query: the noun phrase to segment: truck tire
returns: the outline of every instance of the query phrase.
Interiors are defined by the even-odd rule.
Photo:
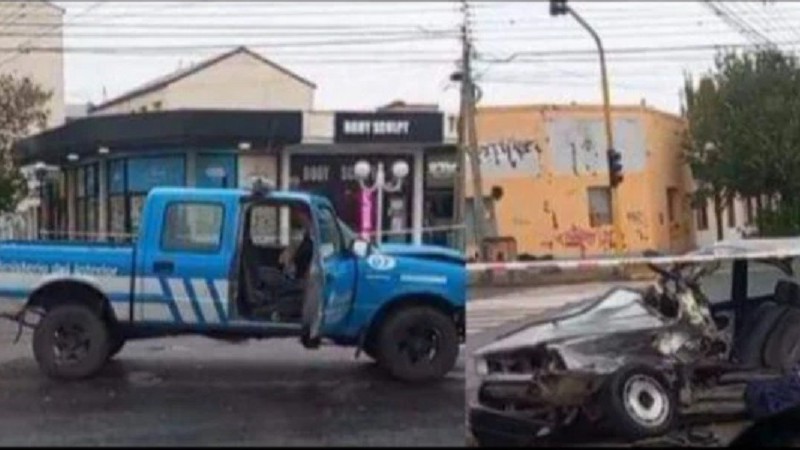
[[[35,330],[33,338],[33,349],[35,358],[41,370],[50,378],[69,380],[83,379],[95,374],[104,364],[109,353],[109,334],[105,323],[90,309],[84,305],[67,304],[53,308],[47,312]]]
[[[677,404],[674,392],[661,376],[660,372],[643,365],[631,365],[619,369],[609,377],[601,393],[601,405],[605,413],[606,424],[615,435],[632,440],[662,435],[672,428],[676,416]]]
[[[375,356],[380,366],[396,379],[409,382],[419,382],[430,381],[442,378],[454,367],[459,351],[459,339],[457,327],[451,318],[431,307],[417,306],[398,310],[387,317],[379,330]]]
[[[126,341],[124,338],[119,337],[115,337],[110,344],[109,351],[107,356],[107,360],[114,358],[123,348]]]

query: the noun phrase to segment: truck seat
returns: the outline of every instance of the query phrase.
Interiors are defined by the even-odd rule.
[[[790,309],[800,307],[800,286],[792,281],[781,280],[776,284],[772,300],[764,302],[743,319],[743,325],[740,332],[736,337],[734,352],[738,361],[746,367],[759,367],[765,365],[764,356],[767,349],[772,345],[776,345],[773,341],[779,338],[779,333],[774,333],[781,323],[782,319]]]

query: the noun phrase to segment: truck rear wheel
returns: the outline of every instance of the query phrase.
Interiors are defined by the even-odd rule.
[[[392,314],[386,319],[378,333],[376,358],[381,367],[400,380],[417,382],[434,380],[442,378],[454,367],[459,351],[459,335],[455,324],[451,318],[433,308],[420,306],[402,309]]]
[[[109,335],[105,323],[90,308],[80,305],[68,304],[53,308],[47,312],[35,330],[33,338],[33,349],[35,358],[41,370],[51,378],[71,380],[86,378],[96,373],[104,364],[109,354]]]
[[[109,360],[115,357],[123,348],[126,341],[123,337],[115,337],[110,344],[108,353],[107,358]]]

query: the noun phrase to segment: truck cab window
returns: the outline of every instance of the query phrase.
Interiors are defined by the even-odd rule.
[[[221,242],[224,209],[222,205],[203,203],[174,203],[167,207],[161,245],[163,250],[184,251],[198,251],[205,252],[218,250]]]
[[[337,219],[333,212],[327,206],[319,209],[320,238],[321,236],[320,247],[320,253],[323,259],[327,258],[333,255],[337,254],[343,250],[343,240],[337,225]]]

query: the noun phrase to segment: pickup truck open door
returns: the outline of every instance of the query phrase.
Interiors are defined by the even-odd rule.
[[[338,223],[335,213],[330,205],[320,204],[315,206],[314,223],[314,254],[308,277],[308,283],[305,293],[303,312],[303,326],[301,340],[305,346],[314,346],[318,343],[323,332],[339,325],[346,319],[352,307],[355,293],[357,259],[347,247],[347,243]]]

